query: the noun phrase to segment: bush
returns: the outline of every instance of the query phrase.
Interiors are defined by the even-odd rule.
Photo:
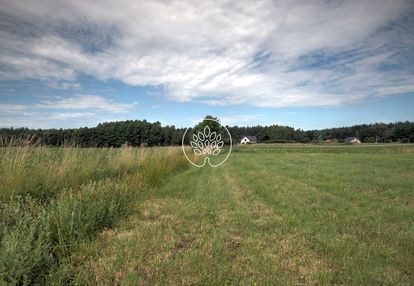
[[[9,204],[2,204],[1,209],[2,220],[0,236],[1,240],[0,249],[1,253],[0,262],[0,272],[3,282],[14,284],[26,284],[41,283],[48,276],[49,272],[59,265],[62,260],[70,256],[72,248],[80,241],[93,238],[102,229],[112,227],[116,221],[127,213],[129,203],[131,199],[131,192],[128,193],[129,185],[106,180],[81,187],[80,191],[76,192],[72,190],[62,193],[47,206],[41,204],[30,198],[13,198]]]
[[[51,245],[47,228],[47,220],[45,210],[34,201],[29,198],[24,199],[20,198],[15,198],[8,204],[2,204],[0,212],[2,217],[1,225],[0,264],[0,271],[1,281],[12,284],[22,284],[41,283],[47,274],[48,270],[53,264],[53,258],[51,254]]]
[[[68,256],[72,247],[80,240],[89,239],[93,238],[101,229],[112,227],[115,221],[127,213],[127,207],[131,196],[128,192],[128,185],[107,180],[90,184],[81,188],[79,192],[70,191],[61,195],[58,199],[52,202],[48,212],[48,226],[52,244],[55,246],[55,251],[58,257]]]

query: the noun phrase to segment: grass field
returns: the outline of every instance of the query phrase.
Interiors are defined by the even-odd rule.
[[[90,176],[79,181],[78,195],[103,192],[105,200],[115,202],[120,198],[112,194],[123,188],[129,194],[125,214],[81,233],[89,234],[72,237],[67,244],[76,242],[76,246],[68,247],[62,242],[51,244],[58,257],[47,264],[47,271],[38,270],[36,261],[32,263],[31,276],[19,274],[23,269],[11,270],[4,268],[13,265],[13,251],[22,256],[37,257],[39,248],[16,251],[9,233],[20,232],[11,226],[3,227],[1,248],[10,254],[0,260],[0,270],[5,281],[23,282],[40,281],[51,283],[61,283],[112,285],[163,284],[240,285],[313,285],[414,285],[414,145],[306,146],[257,145],[235,148],[228,161],[219,168],[186,168],[177,153],[167,155],[163,161],[162,149],[158,149],[157,160],[151,160],[140,168],[131,163],[122,174],[109,171],[102,177]],[[41,223],[57,214],[70,214],[57,221],[67,229],[77,205],[65,204],[68,196],[74,196],[73,192],[63,191],[40,211],[35,211],[36,222]],[[158,168],[145,178],[140,176],[139,182],[153,182],[137,186],[135,177],[147,168],[160,166],[161,162],[169,168]],[[27,190],[25,183],[8,183],[16,190]],[[45,224],[59,225],[53,218]],[[19,216],[13,220],[27,218],[19,211]],[[99,214],[88,220],[99,221]],[[64,184],[64,180],[58,180],[60,190]],[[88,203],[97,198],[91,194]],[[52,229],[52,237],[60,232]],[[74,236],[71,228],[65,233]],[[71,209],[62,212],[58,207]],[[107,187],[101,184],[117,184]]]

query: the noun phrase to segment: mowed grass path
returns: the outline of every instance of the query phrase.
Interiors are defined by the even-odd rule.
[[[354,153],[341,150],[328,153],[308,151],[304,152],[248,147],[236,150],[221,168],[191,168],[174,177],[161,187],[149,193],[136,207],[136,213],[116,228],[102,233],[96,243],[94,256],[84,264],[78,278],[87,280],[92,283],[132,285],[141,284],[196,284],[213,285],[234,284],[253,285],[274,284],[285,285],[334,284],[357,285],[413,285],[414,279],[414,148],[386,152]]]

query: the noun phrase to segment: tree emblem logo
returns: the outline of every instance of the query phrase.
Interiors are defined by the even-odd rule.
[[[226,161],[230,154],[232,149],[232,139],[230,133],[226,127],[221,125],[219,120],[207,115],[194,129],[187,128],[183,135],[182,142],[182,149],[185,156],[190,163],[197,167],[203,167],[207,163],[212,167],[217,167],[221,165]]]
[[[221,134],[217,134],[216,132],[211,132],[210,127],[205,125],[203,132],[198,132],[197,134],[193,134],[193,139],[190,143],[191,146],[195,155],[220,155],[221,149],[224,145],[224,143],[221,139]]]

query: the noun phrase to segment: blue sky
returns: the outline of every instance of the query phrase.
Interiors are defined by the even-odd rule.
[[[231,125],[286,125],[304,129],[315,129],[367,123],[414,120],[414,7],[413,1],[265,1],[222,1],[199,3],[192,1],[63,1],[41,0],[42,4],[23,1],[0,1],[0,123],[0,127],[63,128],[86,126],[96,126],[99,122],[132,119],[144,119],[182,127],[192,125],[207,114],[217,116],[225,123]]]

